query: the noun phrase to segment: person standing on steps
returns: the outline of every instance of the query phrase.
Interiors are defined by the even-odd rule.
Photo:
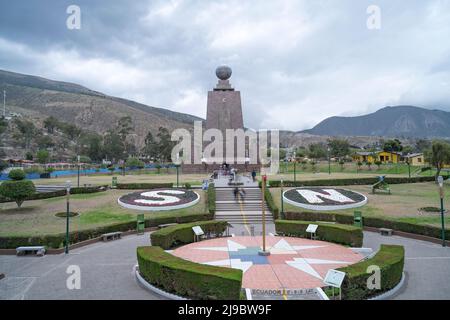
[[[253,169],[251,173],[252,179],[254,183],[256,180],[256,171]]]

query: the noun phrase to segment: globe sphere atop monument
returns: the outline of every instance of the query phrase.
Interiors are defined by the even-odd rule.
[[[232,73],[232,69],[229,67],[225,65],[223,65],[218,67],[217,66],[216,72],[216,76],[221,80],[227,80],[231,77]]]

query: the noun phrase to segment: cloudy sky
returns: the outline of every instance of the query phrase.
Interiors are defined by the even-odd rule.
[[[42,76],[52,79],[74,82],[98,91],[151,105],[206,117],[206,93],[216,84],[215,67],[226,63],[233,68],[232,85],[242,93],[245,125],[253,128],[308,129],[328,116],[365,114],[387,105],[407,104],[450,111],[450,0],[322,0],[248,1],[244,0],[198,1],[167,0],[155,1],[105,0],[101,1],[61,0],[0,0],[0,69]],[[70,30],[66,27],[67,7],[74,4],[81,8],[81,30]],[[372,17],[367,10],[373,4],[381,9],[381,29],[369,29],[366,21]]]

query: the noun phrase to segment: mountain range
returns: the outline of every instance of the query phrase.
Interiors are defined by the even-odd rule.
[[[311,129],[303,132],[315,135],[352,136],[372,136],[395,137],[432,138],[446,138],[450,137],[450,112],[439,110],[431,110],[413,106],[397,106],[393,107],[389,106],[370,114],[353,117],[331,117],[324,120]]]
[[[72,123],[84,129],[102,133],[114,128],[118,120],[124,116],[131,116],[134,124],[135,140],[138,144],[142,144],[148,130],[155,134],[160,126],[166,127],[170,130],[177,128],[192,129],[194,121],[204,121],[198,117],[161,108],[149,106],[125,99],[111,96],[92,90],[77,84],[51,80],[40,77],[0,70],[0,89],[7,90],[7,108],[11,111],[33,119],[36,124],[42,124],[43,120],[49,116],[53,116],[62,121]],[[450,112],[426,109],[413,106],[396,106],[383,108],[371,114],[353,117],[331,117],[324,120],[311,129],[298,132],[282,131],[280,135],[282,145],[304,145],[307,141],[316,142],[325,141],[331,136],[343,136],[359,145],[377,137],[430,138],[439,137],[450,138]]]

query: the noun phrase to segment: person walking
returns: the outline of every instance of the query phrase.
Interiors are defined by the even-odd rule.
[[[235,201],[238,201],[239,188],[237,187],[236,186],[233,190]]]

